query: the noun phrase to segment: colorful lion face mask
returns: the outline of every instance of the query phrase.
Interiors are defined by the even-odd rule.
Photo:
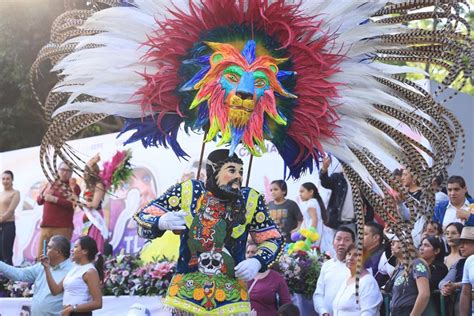
[[[240,142],[254,155],[259,155],[259,151],[254,146],[258,145],[260,151],[265,151],[264,140],[264,130],[269,128],[268,125],[270,120],[275,124],[286,125],[286,119],[278,112],[275,93],[282,97],[296,98],[294,95],[285,91],[278,79],[278,63],[286,61],[268,56],[256,57],[256,42],[250,39],[240,53],[235,47],[228,44],[206,42],[215,52],[209,57],[209,70],[201,80],[201,73],[199,73],[183,87],[182,91],[190,88],[198,91],[189,109],[199,108],[199,116],[206,116],[210,118],[198,122],[193,128],[203,128],[206,123],[210,125],[206,140],[213,140],[220,133],[220,144],[231,143],[231,154]]]

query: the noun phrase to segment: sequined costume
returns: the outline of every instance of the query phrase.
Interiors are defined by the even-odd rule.
[[[158,221],[164,212],[184,210],[190,212],[186,219],[187,228],[181,236],[181,240],[177,270],[178,274],[174,277],[168,291],[166,301],[168,305],[183,308],[196,313],[211,310],[215,312],[233,313],[250,311],[246,283],[237,281],[234,276],[233,267],[245,259],[245,251],[248,234],[258,245],[258,251],[255,257],[261,262],[263,271],[276,260],[281,249],[282,241],[280,233],[268,214],[263,195],[250,188],[242,188],[242,197],[231,203],[220,200],[207,190],[201,181],[189,180],[172,187],[161,196],[147,205],[136,214],[135,218],[139,224],[139,236],[150,239],[159,237],[165,232],[158,229]]]

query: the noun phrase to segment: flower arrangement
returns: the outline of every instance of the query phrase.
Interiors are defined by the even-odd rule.
[[[105,261],[104,268],[103,295],[130,295],[145,296],[164,295],[176,270],[176,263],[165,259],[145,264],[139,259],[139,254],[133,255],[120,255]],[[12,281],[0,274],[0,297],[32,297],[34,289],[31,284],[26,282]]]
[[[162,260],[145,264],[139,259],[138,255],[122,255],[110,259],[105,262],[104,267],[105,274],[103,292],[104,295],[134,295],[143,296],[164,295],[175,272],[176,268],[175,262],[170,262],[166,260]]]
[[[1,275],[0,276],[0,297],[32,297],[33,293],[32,284],[27,282],[13,281]]]
[[[313,295],[322,265],[322,260],[317,251],[317,247],[313,247],[313,243],[317,241],[320,237],[315,228],[312,227],[308,229],[301,229],[297,232],[293,233],[291,237],[294,242],[287,246],[285,254],[280,257],[279,267],[285,278],[291,292],[302,294],[309,298]]]
[[[287,253],[281,256],[279,262],[279,267],[284,277],[291,292],[301,294],[308,298],[312,297],[316,287],[317,280],[319,276],[322,264],[322,263],[316,249],[313,249],[309,251],[300,250],[292,252],[291,255]]]

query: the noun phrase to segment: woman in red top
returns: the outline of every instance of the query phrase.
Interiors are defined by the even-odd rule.
[[[291,298],[288,287],[284,278],[281,274],[271,269],[269,269],[264,272],[258,273],[256,277],[248,282],[249,296],[252,309],[256,311],[258,316],[276,316],[279,307],[283,305],[291,302]],[[248,243],[246,255],[248,259],[257,253],[257,246],[253,243]]]

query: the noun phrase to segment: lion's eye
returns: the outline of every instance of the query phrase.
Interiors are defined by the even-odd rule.
[[[239,82],[239,77],[237,75],[230,73],[228,74],[226,74],[226,78],[230,81],[235,83]]]
[[[254,85],[258,88],[262,88],[266,86],[266,81],[263,79],[256,79]]]

